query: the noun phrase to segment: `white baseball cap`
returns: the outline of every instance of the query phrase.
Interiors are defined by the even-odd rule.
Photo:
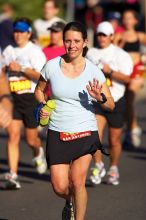
[[[96,31],[97,35],[98,33],[102,33],[106,35],[106,36],[110,36],[110,35],[114,34],[114,30],[113,27],[110,22],[104,21],[105,22],[101,22],[97,27]]]

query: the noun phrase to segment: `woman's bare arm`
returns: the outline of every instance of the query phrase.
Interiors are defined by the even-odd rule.
[[[146,45],[146,34],[142,32],[139,32],[138,35],[140,43]]]
[[[45,104],[46,102],[44,91],[45,88],[47,83],[43,77],[41,75],[39,79],[39,80],[35,89],[35,96],[38,101],[38,102],[43,103]]]
[[[102,93],[106,96],[107,100],[105,103],[101,104],[103,108],[108,109],[112,111],[115,107],[114,99],[113,98],[110,91],[108,86],[107,86],[106,82],[102,85],[101,92]]]

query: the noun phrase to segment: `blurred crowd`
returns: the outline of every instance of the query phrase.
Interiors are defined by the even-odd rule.
[[[59,17],[60,1],[50,0],[44,0],[42,6],[42,17],[35,20],[31,21],[28,14],[22,18],[13,19],[15,13],[13,5],[6,3],[1,7],[0,20],[0,127],[5,128],[8,135],[7,141],[8,153],[8,161],[9,171],[5,177],[7,181],[7,187],[21,188],[21,184],[17,181],[18,177],[19,145],[21,136],[21,130],[23,126],[27,143],[33,149],[33,161],[38,173],[43,174],[46,170],[46,163],[44,155],[44,151],[41,142],[41,129],[37,127],[33,114],[33,109],[35,108],[36,102],[33,92],[38,79],[40,75],[39,73],[46,61],[65,54],[65,50],[63,42],[63,30],[70,16]],[[126,114],[126,118],[122,124],[122,132],[124,129],[124,135],[123,146],[140,147],[142,130],[138,123],[135,111],[135,99],[143,85],[146,74],[146,55],[144,50],[146,43],[146,34],[144,30],[143,18],[139,1],[133,0],[121,1],[77,0],[74,3],[74,8],[73,19],[82,23],[86,26],[88,33],[88,41],[89,53],[91,48],[102,48],[101,43],[98,37],[103,37],[111,35],[110,44],[121,48],[128,53],[132,61],[133,68],[128,67],[130,72],[130,79],[121,81],[125,88],[124,96],[126,101]],[[94,181],[100,183],[104,173],[103,164],[100,159],[95,158],[96,168],[103,172],[98,174],[98,179],[94,170],[91,176]],[[99,69],[100,67],[106,75],[112,68],[104,59],[104,54],[100,61]],[[108,32],[108,25],[99,31],[98,26],[104,21],[109,22],[114,30]],[[64,15],[68,9],[68,1],[63,1]],[[49,83],[46,88],[46,96],[49,98],[51,94]],[[118,145],[122,141],[121,137],[121,133],[118,133],[116,138],[118,139]],[[93,56],[87,53],[87,58],[94,61]],[[110,83],[108,87],[113,87]],[[115,163],[113,167],[118,166]],[[28,109],[25,108],[27,103]],[[109,135],[113,135],[112,131]],[[117,159],[116,163],[120,162]],[[128,66],[128,60],[126,61]]]

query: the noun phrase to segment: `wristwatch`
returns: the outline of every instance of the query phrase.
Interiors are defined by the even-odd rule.
[[[97,102],[101,104],[104,104],[107,100],[107,99],[104,93],[99,94],[101,95],[102,99],[103,100],[97,101]]]
[[[92,101],[95,105],[96,103],[100,104],[104,104],[107,100],[107,99],[104,93],[100,93],[100,94],[102,98],[102,100],[98,101],[100,100],[94,99]]]
[[[112,77],[113,70],[110,70],[110,72],[108,74],[111,79]]]

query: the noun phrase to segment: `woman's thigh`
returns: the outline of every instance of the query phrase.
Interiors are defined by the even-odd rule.
[[[70,174],[70,179],[72,185],[77,186],[77,187],[85,184],[86,179],[89,166],[92,159],[92,155],[90,154],[86,154],[88,155],[85,155],[73,161],[71,165]]]
[[[52,184],[57,186],[57,185],[61,187],[64,186],[64,187],[69,185],[69,179],[70,165],[68,164],[55,164],[57,165],[52,165],[50,166],[50,170],[51,182]]]
[[[107,122],[106,118],[104,116],[100,115],[97,114],[96,117],[98,129],[98,132],[99,136],[101,142],[103,137],[103,132]]]

